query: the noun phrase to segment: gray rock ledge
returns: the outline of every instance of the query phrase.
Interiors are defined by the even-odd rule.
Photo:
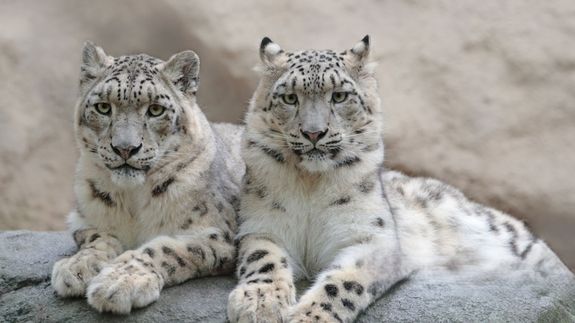
[[[130,316],[119,316],[108,314],[100,314],[90,308],[84,299],[59,299],[50,286],[49,276],[54,262],[75,252],[75,246],[69,234],[61,232],[0,231],[0,322],[141,322],[226,322],[226,298],[236,282],[233,277],[219,277],[194,280],[178,286],[165,289],[157,302],[148,307],[134,311]],[[575,277],[571,272],[542,279],[524,278],[528,276],[474,279],[467,279],[462,276],[441,273],[412,278],[396,287],[383,297],[360,317],[359,322],[575,322]]]

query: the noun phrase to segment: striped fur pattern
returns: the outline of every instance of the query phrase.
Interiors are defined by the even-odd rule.
[[[236,221],[239,189],[245,169],[239,151],[242,129],[237,126],[209,123],[195,102],[198,83],[199,60],[195,53],[188,51],[177,54],[165,62],[143,54],[112,58],[100,48],[89,43],[84,46],[79,100],[76,107],[75,132],[80,152],[75,181],[76,209],[69,215],[69,227],[79,248],[75,255],[58,261],[53,267],[52,284],[59,296],[86,296],[90,305],[99,311],[129,313],[132,308],[143,307],[158,299],[161,289],[193,278],[230,272],[234,268],[235,248],[232,241],[237,229]]]
[[[504,213],[470,201],[458,190],[434,179],[409,177],[383,168],[384,150],[382,136],[383,118],[372,65],[368,62],[370,40],[367,36],[351,49],[340,53],[328,50],[286,52],[266,37],[261,44],[261,79],[248,110],[243,153],[247,169],[241,198],[238,267],[239,283],[229,296],[228,315],[231,322],[352,322],[359,314],[392,286],[417,272],[440,268],[446,270],[484,272],[499,270],[509,272],[521,268],[531,268],[538,275],[548,275],[557,270],[566,270],[546,245],[529,231],[523,223]],[[312,280],[312,285],[297,301],[294,284],[299,279]]]

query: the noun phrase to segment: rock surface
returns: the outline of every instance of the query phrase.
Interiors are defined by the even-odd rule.
[[[137,310],[127,317],[97,313],[88,306],[84,299],[61,299],[56,296],[49,283],[49,277],[53,263],[60,258],[75,253],[75,247],[71,237],[65,232],[35,233],[27,231],[0,231],[0,322],[185,322],[225,322],[227,296],[235,284],[233,277],[220,277],[199,279],[166,289],[162,293],[160,300],[148,307]],[[511,278],[507,276],[496,279],[467,279],[462,276],[428,274],[424,277],[414,277],[397,286],[372,306],[359,318],[358,322],[506,322],[575,322],[575,278],[571,272],[543,279]]]
[[[192,48],[202,57],[200,101],[210,120],[239,122],[257,80],[252,68],[258,62],[257,47],[262,36],[267,35],[287,49],[310,48],[346,49],[366,34],[372,35],[373,58],[379,62],[380,91],[386,108],[387,165],[413,174],[437,177],[461,189],[472,198],[525,219],[544,240],[575,270],[575,183],[573,173],[575,156],[575,1],[473,0],[449,1],[364,1],[360,3],[338,0],[272,2],[255,0],[206,2],[174,0],[78,1],[62,0],[44,1],[0,1],[0,75],[4,81],[0,85],[0,229],[63,229],[65,216],[72,204],[72,182],[76,152],[72,134],[72,120],[82,43],[89,39],[101,45],[112,55],[145,52],[165,59],[175,52]]]

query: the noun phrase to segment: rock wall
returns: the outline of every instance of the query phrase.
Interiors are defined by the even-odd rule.
[[[352,2],[339,0],[274,2],[249,0],[240,1],[194,2],[177,0],[79,1],[65,0],[41,1],[3,1],[0,6],[0,117],[0,228],[63,229],[66,213],[73,203],[72,180],[76,155],[71,123],[76,92],[80,49],[84,41],[89,39],[101,45],[112,55],[143,52],[165,58],[178,51],[191,48],[202,58],[200,101],[210,120],[239,122],[258,77],[251,69],[257,62],[257,47],[262,36],[267,35],[287,49],[308,48],[348,48],[367,33],[372,36],[373,58],[379,62],[380,91],[386,108],[387,165],[413,174],[437,177],[460,188],[474,199],[509,212],[526,220],[563,258],[571,268],[575,268],[575,181],[572,174],[575,163],[575,34],[575,2],[569,0],[547,1],[427,1],[421,0]]]

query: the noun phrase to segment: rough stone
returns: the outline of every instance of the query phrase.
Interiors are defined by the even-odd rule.
[[[371,34],[373,59],[380,63],[377,71],[386,114],[386,165],[414,174],[436,177],[461,189],[472,198],[525,219],[545,241],[575,270],[575,182],[572,178],[575,161],[575,41],[575,1],[475,0],[445,1],[323,1],[294,0],[281,3],[257,0],[234,1],[132,0],[120,1],[20,0],[0,2],[0,75],[4,81],[0,83],[0,229],[60,230],[65,228],[64,218],[72,204],[72,181],[76,156],[72,125],[82,42],[91,40],[102,46],[112,55],[145,52],[165,59],[177,51],[193,48],[202,60],[199,102],[210,119],[216,121],[240,121],[257,81],[257,74],[251,70],[258,61],[257,47],[262,37],[267,35],[286,49],[313,48],[346,49],[366,34]]]
[[[217,277],[198,279],[173,287],[165,289],[157,302],[148,307],[134,311],[128,316],[100,314],[89,307],[84,299],[61,299],[56,296],[49,282],[49,277],[53,263],[60,258],[75,253],[75,246],[69,234],[63,232],[37,233],[26,231],[0,231],[0,322],[199,322],[226,322],[226,298],[236,282],[233,277]],[[527,278],[523,276],[491,278],[468,278],[452,274],[434,273],[414,277],[398,285],[360,316],[358,322],[528,322],[575,322],[575,278],[572,273],[566,272],[562,275],[541,279]]]

